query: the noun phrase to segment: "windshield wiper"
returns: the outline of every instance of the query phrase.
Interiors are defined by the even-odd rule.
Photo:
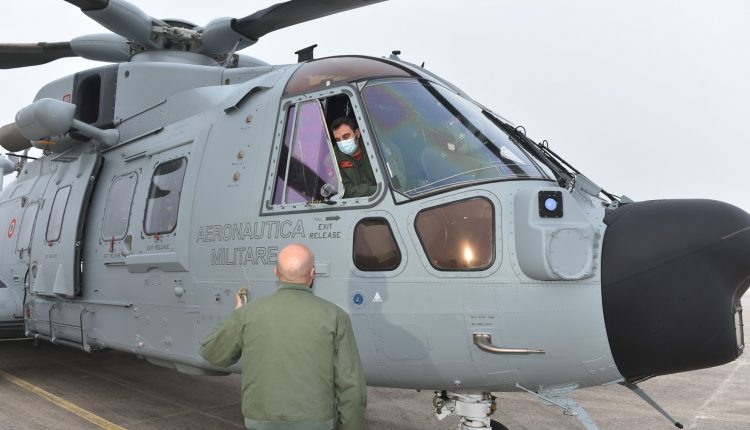
[[[537,144],[516,127],[510,125],[502,121],[489,111],[482,109],[482,114],[486,117],[512,138],[512,140],[528,152],[534,155],[535,158],[540,161],[553,172],[559,185],[564,188],[568,188],[573,182],[574,174],[569,171],[558,161],[556,157]]]
[[[571,188],[575,183],[575,177],[579,175],[585,178],[583,174],[549,148],[549,143],[545,140],[538,144],[525,135],[525,130],[521,131],[522,127],[515,127],[502,121],[490,112],[483,109],[482,113],[505,132],[515,141],[525,149],[537,156],[537,158],[543,161],[546,166],[550,168],[557,177],[557,181],[560,186],[566,188]],[[614,195],[599,187],[599,191],[613,202],[618,201],[622,201],[622,198]]]
[[[469,170],[442,178],[409,190],[406,192],[415,192],[420,193],[424,190],[434,186],[434,188],[430,191],[438,190],[442,190],[456,186],[462,187],[468,184],[489,182],[502,180],[508,176],[503,174],[499,169],[502,167],[515,166],[521,166],[518,164],[513,163],[505,164],[501,164],[497,164]],[[476,178],[453,182],[440,186],[436,186],[436,184],[454,179],[465,175],[469,175],[489,169],[498,169],[499,176],[492,178]],[[516,178],[531,177],[527,174],[522,176],[517,174],[512,176]]]
[[[551,159],[559,163],[565,164],[570,170],[576,174],[572,178],[579,175],[584,178],[586,178],[586,176],[576,169],[561,157],[551,150],[547,141],[543,139],[542,143],[536,145],[540,148],[540,150]],[[608,192],[602,188],[599,188],[599,192],[603,194],[613,202],[616,201],[621,202],[622,198],[614,195]],[[587,178],[586,180],[590,182]],[[573,181],[575,182],[575,178]]]
[[[497,181],[499,178],[494,179],[474,179],[448,183],[449,184],[435,186],[436,184],[445,180],[443,179],[426,184],[406,191],[408,193],[413,193],[412,198],[417,196],[421,197],[451,190],[462,188],[468,185],[473,184]],[[426,189],[426,187],[434,186],[434,188]]]

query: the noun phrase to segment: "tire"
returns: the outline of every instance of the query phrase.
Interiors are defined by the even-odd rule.
[[[499,422],[494,420],[492,420],[490,421],[491,429],[494,430],[509,430],[508,428]]]

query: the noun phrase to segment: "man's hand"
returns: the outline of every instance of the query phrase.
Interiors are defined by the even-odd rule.
[[[236,295],[236,299],[235,310],[240,308],[245,304],[247,303],[248,299],[248,295],[247,288],[241,288]]]

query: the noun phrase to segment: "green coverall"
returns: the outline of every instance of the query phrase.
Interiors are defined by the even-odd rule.
[[[200,353],[209,363],[226,368],[240,359],[242,378],[242,410],[247,428],[259,430],[312,430],[333,428],[334,410],[337,418],[337,430],[363,430],[366,405],[366,384],[349,316],[346,312],[334,304],[315,296],[307,286],[296,284],[281,284],[278,290],[270,295],[252,302],[235,311],[201,343]]]
[[[371,196],[377,191],[376,182],[370,162],[362,147],[362,143],[359,143],[360,149],[353,155],[348,155],[343,153],[338,149],[335,151],[345,192],[343,197],[346,198]]]

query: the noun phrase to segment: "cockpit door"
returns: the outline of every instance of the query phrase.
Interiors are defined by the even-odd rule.
[[[101,155],[97,153],[87,153],[74,158],[65,158],[61,156],[56,160],[59,164],[44,193],[43,202],[38,214],[30,252],[30,281],[31,291],[38,294],[56,295],[70,298],[75,296],[80,292],[82,267],[81,253],[83,231],[90,198],[102,161]]]

